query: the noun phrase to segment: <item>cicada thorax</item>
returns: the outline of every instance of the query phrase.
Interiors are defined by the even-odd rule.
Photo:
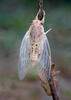
[[[42,51],[42,42],[43,34],[43,30],[41,25],[37,26],[36,25],[32,25],[30,33],[30,50],[28,51],[30,51],[29,55],[30,53],[30,58],[32,65],[34,65],[39,61]]]

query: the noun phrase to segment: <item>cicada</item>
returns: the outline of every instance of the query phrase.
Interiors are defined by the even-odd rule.
[[[36,17],[34,20],[33,20],[31,25],[29,29],[25,35],[22,41],[20,49],[19,65],[19,78],[22,79],[23,79],[29,70],[31,66],[37,68],[38,73],[41,73],[41,69],[44,68],[45,68],[46,71],[49,77],[50,74],[51,66],[51,54],[50,47],[46,34],[47,33],[52,29],[50,29],[46,32],[44,32],[44,28],[43,25],[45,17],[45,13],[44,16],[41,21],[40,19],[39,21],[38,17],[38,13]]]

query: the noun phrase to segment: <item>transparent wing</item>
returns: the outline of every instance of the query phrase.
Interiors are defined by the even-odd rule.
[[[19,63],[19,69],[18,67],[19,77],[21,79],[23,79],[27,73],[27,72],[31,66],[30,60],[29,57],[29,30],[25,35],[22,41],[20,49]]]
[[[48,77],[50,76],[51,63],[51,53],[49,43],[47,38],[45,34],[44,35],[42,42],[42,52],[41,56],[40,61],[41,66],[44,67],[47,73]]]

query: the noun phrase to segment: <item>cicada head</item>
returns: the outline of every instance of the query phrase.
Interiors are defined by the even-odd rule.
[[[36,18],[33,20],[30,33],[31,37],[40,38],[38,37],[44,33],[44,29],[43,25],[45,17],[45,12],[43,10],[44,15],[41,21],[40,19],[39,21],[38,16],[38,15],[40,11],[37,13],[37,14]]]
[[[30,33],[31,38],[34,39],[34,38],[37,39],[44,33],[44,30],[43,25],[42,25],[40,20],[36,19],[34,20],[33,20],[31,28]]]

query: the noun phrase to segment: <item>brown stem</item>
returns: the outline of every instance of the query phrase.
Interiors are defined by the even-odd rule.
[[[38,0],[38,11],[39,9],[38,18],[40,20],[42,20],[44,15],[43,10],[43,0]]]
[[[53,78],[52,74],[51,72],[50,80],[48,80],[50,88],[52,95],[53,100],[59,100],[59,98],[57,94],[56,89]],[[39,9],[38,18],[40,20],[42,20],[44,16],[43,9],[43,0],[38,0],[38,11]]]
[[[51,72],[50,80],[48,80],[50,88],[52,95],[53,100],[59,100],[59,98],[57,94],[56,89],[52,75],[52,74]]]
[[[43,10],[43,0],[38,0],[38,11],[39,9]]]

